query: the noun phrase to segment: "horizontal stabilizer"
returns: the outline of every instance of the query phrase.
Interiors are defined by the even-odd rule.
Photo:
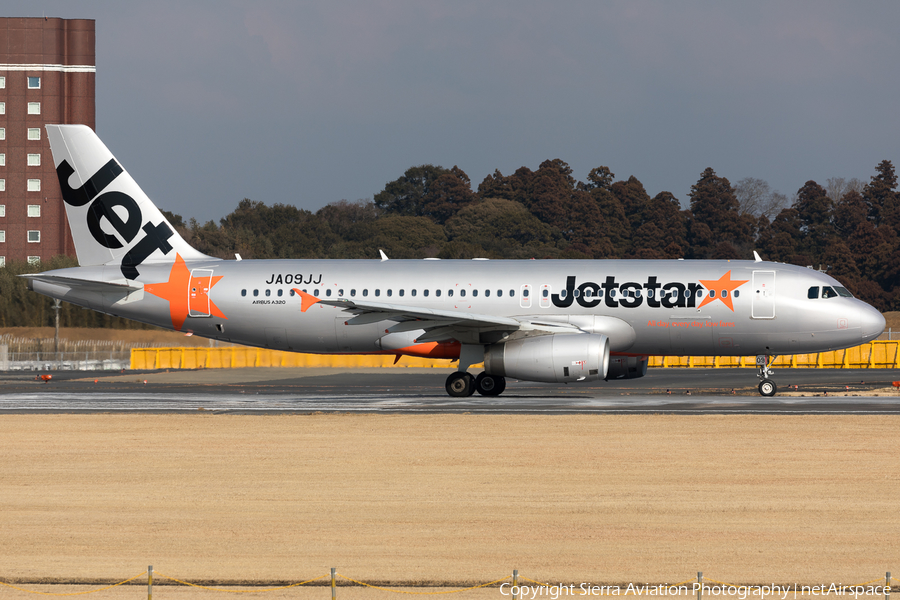
[[[122,293],[127,293],[143,289],[143,284],[134,281],[124,280],[120,282],[109,282],[48,275],[39,273],[35,274],[25,274],[20,276],[30,281],[36,281],[80,291],[100,293],[109,293],[113,292]]]

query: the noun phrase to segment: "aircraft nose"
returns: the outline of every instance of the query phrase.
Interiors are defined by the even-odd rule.
[[[866,343],[876,338],[882,334],[885,328],[886,324],[885,318],[879,311],[869,305],[865,305],[860,308],[860,319],[862,343]]]

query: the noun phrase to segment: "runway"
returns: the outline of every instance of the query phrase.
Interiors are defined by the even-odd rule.
[[[776,372],[780,395],[765,399],[757,394],[755,372],[748,369],[654,369],[645,378],[567,386],[511,381],[501,397],[450,398],[442,389],[448,370],[422,369],[374,369],[352,372],[324,369],[265,368],[158,372],[53,372],[49,383],[41,382],[35,372],[0,375],[0,413],[58,413],[113,412],[182,413],[202,411],[239,414],[305,414],[318,412],[535,414],[900,414],[900,395],[892,385],[900,376],[895,370],[837,370],[793,369]]]

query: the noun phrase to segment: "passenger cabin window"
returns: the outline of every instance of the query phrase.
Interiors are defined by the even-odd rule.
[[[808,289],[808,299],[818,299],[819,295],[819,287],[817,286],[813,286]]]
[[[398,293],[400,297],[403,297],[404,295],[404,290],[402,289],[400,289]]]
[[[467,290],[464,289],[460,290],[460,295],[461,297],[465,297],[466,295],[466,291]]]
[[[247,291],[246,289],[242,289],[241,292],[241,296],[244,297],[247,295]]]

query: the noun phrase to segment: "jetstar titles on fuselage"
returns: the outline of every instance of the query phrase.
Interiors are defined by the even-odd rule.
[[[735,289],[747,281],[731,281],[729,271],[718,280],[704,282],[711,285],[722,281],[722,286],[708,286],[692,282],[686,283],[676,282],[660,283],[657,276],[649,276],[645,282],[633,282],[617,283],[615,276],[607,276],[602,284],[589,281],[576,285],[576,276],[567,276],[565,289],[551,296],[552,303],[558,308],[569,308],[574,302],[585,308],[594,308],[602,302],[608,307],[637,308],[645,303],[652,308],[694,308],[698,297],[705,295],[703,291],[708,288],[711,293],[708,299],[722,299],[724,304],[733,311],[728,294],[738,297],[739,291]]]

